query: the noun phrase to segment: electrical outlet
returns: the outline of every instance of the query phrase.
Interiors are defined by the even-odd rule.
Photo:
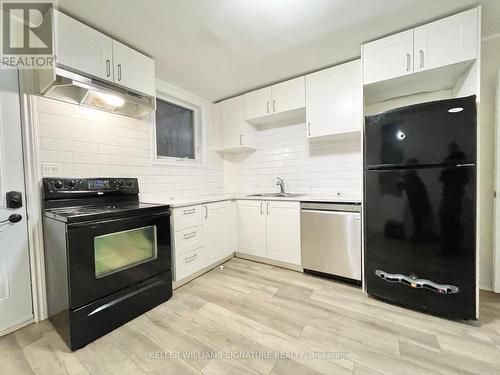
[[[61,164],[55,163],[42,163],[42,173],[43,177],[57,177],[61,176]]]

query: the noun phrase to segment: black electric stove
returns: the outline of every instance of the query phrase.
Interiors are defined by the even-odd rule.
[[[72,350],[83,346],[170,298],[172,294],[170,224],[170,211],[168,206],[143,203],[139,202],[139,191],[137,178],[88,178],[82,179],[44,178],[43,183],[43,194],[44,208],[43,217],[49,318]]]

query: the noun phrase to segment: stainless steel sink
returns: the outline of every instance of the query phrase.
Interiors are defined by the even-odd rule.
[[[256,194],[246,195],[249,197],[284,197],[282,198],[291,197],[300,197],[305,195],[306,194],[288,193],[260,193]]]

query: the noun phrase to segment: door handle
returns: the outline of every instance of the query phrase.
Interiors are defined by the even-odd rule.
[[[22,215],[18,214],[11,214],[7,219],[0,221],[0,223],[4,223],[8,222],[12,223],[16,223],[22,220]]]
[[[311,136],[311,124],[309,123],[308,122],[307,127],[308,136]]]
[[[110,60],[108,59],[106,59],[106,76],[109,77],[110,77],[111,73],[110,64]]]
[[[242,141],[243,137],[243,134],[240,134],[240,146],[243,146],[243,139]]]
[[[118,81],[121,81],[122,77],[122,71],[121,64],[119,64],[117,65],[118,71]]]
[[[269,105],[269,101],[268,100],[266,104],[267,112],[268,113],[270,113]]]
[[[209,218],[208,217],[208,207],[206,206],[204,206],[205,210],[205,219]]]
[[[269,215],[270,211],[270,204],[268,201],[266,204],[266,214]]]
[[[191,208],[193,209],[187,209],[183,210],[184,215],[192,214],[195,213],[196,209],[195,211],[195,208]]]
[[[273,112],[276,112],[276,99],[273,99]]]
[[[409,72],[411,68],[411,55],[408,53],[406,54],[407,58],[407,69],[405,69]]]
[[[260,202],[260,213],[262,216],[263,212],[263,206],[264,202]]]
[[[420,68],[423,68],[425,64],[423,63],[425,63],[424,58],[424,52],[421,48],[419,51],[420,57]]]

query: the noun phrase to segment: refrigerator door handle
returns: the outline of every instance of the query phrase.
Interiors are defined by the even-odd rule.
[[[392,274],[385,272],[381,270],[376,270],[375,273],[378,277],[385,281],[392,283],[400,283],[412,288],[417,289],[427,289],[442,295],[451,294],[456,294],[460,292],[460,290],[457,286],[445,284],[439,284],[432,281],[426,279],[422,279],[412,276],[408,276],[401,274]]]

